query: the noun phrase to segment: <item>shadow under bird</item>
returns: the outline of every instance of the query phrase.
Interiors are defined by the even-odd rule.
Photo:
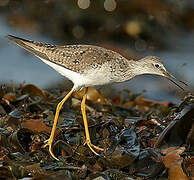
[[[90,45],[69,45],[61,46],[48,44],[24,39],[10,35],[6,37],[21,47],[32,53],[39,58],[45,63],[52,67],[58,72],[72,81],[74,85],[71,90],[57,106],[54,122],[52,129],[51,134],[44,147],[49,146],[49,151],[52,157],[58,160],[55,156],[52,151],[52,144],[56,128],[58,118],[60,110],[65,101],[69,98],[74,91],[77,91],[83,88],[86,88],[86,90],[82,100],[81,107],[85,130],[86,139],[86,143],[93,153],[98,154],[95,150],[104,151],[103,148],[93,145],[90,139],[90,137],[86,115],[85,105],[87,94],[87,87],[112,83],[117,82],[123,82],[131,79],[138,75],[147,74],[153,74],[162,76],[167,78],[174,83],[179,87],[183,89],[177,82],[176,78],[169,73],[164,66],[159,58],[155,56],[148,56],[141,59],[137,61],[131,59],[127,59],[118,53],[101,47]],[[186,85],[183,81],[178,81],[185,85]]]

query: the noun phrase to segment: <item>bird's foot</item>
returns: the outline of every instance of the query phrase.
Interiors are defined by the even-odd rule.
[[[83,144],[87,144],[90,149],[95,155],[99,155],[94,149],[101,151],[104,151],[104,149],[92,144],[90,140],[85,140],[87,141]]]
[[[41,147],[46,148],[48,145],[49,147],[49,152],[52,157],[56,160],[60,160],[57,158],[56,157],[52,151],[52,145],[53,139],[51,137],[44,142],[45,143],[47,144],[45,144]]]

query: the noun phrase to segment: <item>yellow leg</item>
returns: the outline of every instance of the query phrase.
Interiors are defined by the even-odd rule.
[[[44,149],[45,147],[49,146],[49,151],[51,155],[54,159],[58,160],[55,156],[53,152],[52,151],[52,144],[54,137],[55,132],[58,119],[59,115],[59,113],[63,105],[66,101],[71,95],[73,92],[73,88],[63,99],[60,103],[58,103],[56,110],[54,121],[52,129],[51,134],[48,140],[46,140],[46,144],[44,145],[43,146]]]
[[[99,155],[93,148],[98,149],[96,150],[104,151],[103,149],[99,147],[92,144],[91,141],[89,131],[87,119],[86,115],[85,104],[87,95],[86,93],[83,97],[83,99],[81,104],[81,108],[83,119],[85,130],[86,139],[86,143],[91,150],[94,154]]]

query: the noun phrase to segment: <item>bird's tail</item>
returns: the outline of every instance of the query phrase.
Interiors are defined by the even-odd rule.
[[[39,57],[46,60],[47,59],[48,59],[47,55],[44,53],[45,49],[45,48],[44,44],[40,43],[41,42],[32,41],[21,38],[11,35],[7,35],[6,37],[10,40],[14,42],[19,46],[30,52]]]

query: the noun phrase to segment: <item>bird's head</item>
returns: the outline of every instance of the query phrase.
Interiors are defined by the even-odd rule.
[[[145,56],[147,57],[140,59],[142,60],[137,61],[137,62],[139,66],[137,66],[141,69],[137,70],[141,74],[152,74],[159,75],[165,77],[171,81],[175,84],[182,89],[183,89],[182,86],[181,86],[176,82],[179,82],[185,85],[188,85],[182,81],[178,80],[172,75],[167,71],[159,57],[153,56]]]

